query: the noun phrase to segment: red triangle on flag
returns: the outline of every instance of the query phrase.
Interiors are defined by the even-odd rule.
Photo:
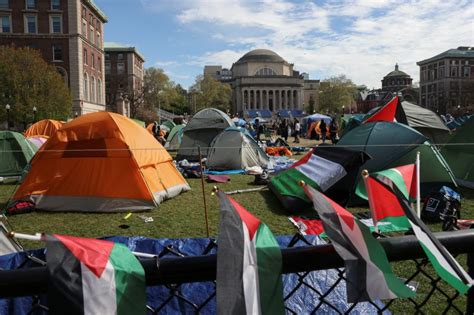
[[[110,241],[100,240],[94,239],[60,235],[54,235],[66,248],[70,250],[73,255],[83,264],[89,268],[98,278],[100,278],[107,265],[114,243]]]
[[[249,236],[250,240],[253,240],[253,238],[260,224],[260,220],[255,217],[250,213],[242,206],[238,203],[232,198],[231,197],[227,197],[235,209],[246,226],[249,232]]]
[[[364,124],[366,123],[380,121],[394,122],[396,119],[396,113],[399,100],[397,95],[388,103],[370,117],[363,122]]]

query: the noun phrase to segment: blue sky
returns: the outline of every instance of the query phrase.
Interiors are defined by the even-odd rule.
[[[390,0],[311,1],[273,0],[94,0],[110,19],[105,28],[105,41],[137,47],[146,59],[146,67],[153,66],[163,68],[172,79],[186,88],[193,84],[195,77],[201,73],[205,64],[218,64],[228,67],[247,51],[257,48],[272,49],[290,63],[294,63],[297,71],[310,73],[310,79],[322,79],[343,73],[356,83],[378,88],[383,76],[393,69],[396,62],[400,65],[400,69],[410,74],[415,81],[419,81],[419,70],[415,62],[431,57],[448,49],[460,46],[474,46],[474,0],[430,0],[426,1]]]

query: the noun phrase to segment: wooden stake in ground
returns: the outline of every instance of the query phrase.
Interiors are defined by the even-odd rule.
[[[206,195],[204,185],[204,179],[203,168],[201,151],[201,147],[199,145],[198,147],[198,151],[200,167],[200,172],[202,189],[203,199],[205,216],[206,228],[207,237],[209,237],[208,215],[207,210]]]

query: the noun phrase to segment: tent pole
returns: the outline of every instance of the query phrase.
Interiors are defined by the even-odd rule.
[[[198,151],[200,167],[200,173],[202,190],[204,206],[204,212],[205,216],[206,228],[207,237],[209,238],[209,233],[208,216],[207,207],[205,190],[204,185],[203,165],[202,161],[201,148],[202,147],[198,146]]]
[[[417,215],[419,219],[421,216],[421,204],[420,206],[421,199],[421,195],[420,188],[421,190],[420,181],[420,153],[418,150],[416,157],[416,182],[417,188],[416,201],[416,205]]]

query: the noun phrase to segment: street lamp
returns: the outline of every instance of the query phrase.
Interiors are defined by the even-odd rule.
[[[7,113],[7,130],[11,129],[10,128],[10,108],[11,108],[9,104],[6,104],[5,108]]]
[[[35,105],[33,108],[33,123],[37,122],[36,121],[36,117],[37,109]]]
[[[459,103],[457,107],[457,113],[459,117],[460,115],[460,109],[461,107]]]
[[[75,112],[75,118],[79,117],[78,116],[78,112]]]

